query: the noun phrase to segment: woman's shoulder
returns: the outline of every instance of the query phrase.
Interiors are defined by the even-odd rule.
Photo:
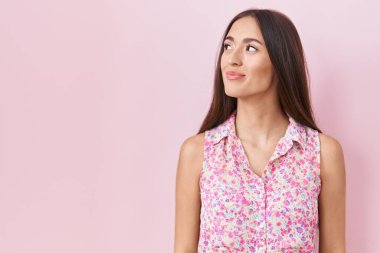
[[[202,166],[203,157],[204,145],[205,132],[197,134],[188,137],[182,142],[180,150],[180,159],[189,163],[193,164],[197,167]]]
[[[182,142],[181,146],[181,150],[187,155],[192,156],[199,156],[202,152],[203,154],[203,149],[205,134],[205,132],[197,134],[188,137]]]
[[[337,138],[334,137],[325,133],[322,133],[315,129],[305,125],[302,125],[304,128],[306,132],[308,137],[312,136],[314,138],[318,137],[320,146],[321,148],[321,153],[322,151],[322,146],[324,147],[323,150],[324,153],[338,152],[342,150],[342,146]]]
[[[343,148],[341,144],[337,138],[327,134],[319,133],[320,145],[320,158],[321,176],[325,178],[329,177],[332,178],[341,177],[345,174],[344,157]]]
[[[324,152],[322,153],[326,156],[336,155],[339,153],[343,153],[343,148],[341,144],[338,139],[332,136],[325,133],[318,133],[319,135],[320,144],[321,148],[321,153]]]

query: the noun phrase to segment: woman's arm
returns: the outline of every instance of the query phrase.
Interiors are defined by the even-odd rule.
[[[320,230],[319,253],[346,253],[345,240],[345,206],[346,184],[346,180],[344,158],[342,147],[337,140],[330,136],[320,133],[321,153],[321,161],[320,165],[321,173],[321,179],[322,185],[319,197],[319,226]]]
[[[199,186],[199,176],[203,162],[203,153],[204,133],[187,138],[181,146],[177,170],[176,181],[175,200],[176,204],[175,211],[175,232],[174,253],[196,253],[197,251],[199,237],[200,217],[200,210],[201,204]]]

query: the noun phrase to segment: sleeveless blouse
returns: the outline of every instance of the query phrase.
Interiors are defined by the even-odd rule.
[[[317,252],[319,240],[318,213],[318,197],[321,189],[320,168],[320,147],[318,131],[297,122],[288,114],[289,124],[285,134],[278,142],[272,155],[262,173],[261,177],[251,170],[249,162],[242,144],[236,133],[235,123],[236,109],[226,121],[209,130],[205,131],[204,148],[204,159],[199,181],[201,202],[200,219],[200,230],[198,246],[198,253],[207,253],[222,252],[226,253],[249,252],[272,253],[276,252],[307,253]]]

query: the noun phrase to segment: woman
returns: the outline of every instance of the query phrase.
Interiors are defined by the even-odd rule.
[[[248,9],[234,17],[225,31],[216,69],[212,104],[198,134],[190,137],[182,143],[178,164],[176,182],[176,208],[174,253],[195,252],[345,252],[345,168],[342,147],[336,139],[323,133],[315,123],[309,97],[307,69],[302,46],[295,27],[288,17],[277,11],[265,9]]]

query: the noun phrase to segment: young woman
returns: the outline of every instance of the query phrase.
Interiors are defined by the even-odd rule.
[[[277,11],[266,9],[250,9],[236,15],[229,24],[224,34],[215,75],[213,101],[198,133],[186,139],[181,147],[176,178],[176,208],[174,253],[215,252],[300,252],[345,253],[345,168],[342,147],[336,139],[323,133],[316,125],[310,103],[306,63],[300,39],[295,27],[288,17]]]

